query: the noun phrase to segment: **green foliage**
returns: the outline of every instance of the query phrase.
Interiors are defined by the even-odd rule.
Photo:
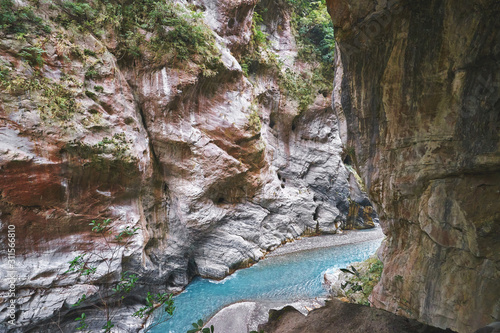
[[[65,86],[53,82],[49,79],[42,79],[43,85],[42,96],[47,100],[47,105],[41,107],[42,114],[47,118],[54,118],[62,120],[67,120],[74,114],[80,110],[79,106],[77,104],[74,93]]]
[[[138,278],[135,274],[131,274],[128,272],[122,272],[120,282],[112,290],[116,293],[127,293],[131,292],[135,285],[138,279]],[[123,295],[122,298],[124,297]]]
[[[85,313],[82,313],[81,316],[76,318],[75,321],[77,321],[80,326],[79,325],[76,329],[77,331],[81,331],[86,330],[89,326],[86,322],[86,317]]]
[[[325,94],[330,91],[333,78],[333,62],[335,46],[333,25],[327,11],[325,0],[316,1],[304,0],[286,0],[292,11],[292,25],[296,34],[299,58],[307,62],[316,61],[321,65],[315,69],[309,78],[302,78],[305,82],[301,83],[297,83],[297,89],[292,89],[291,92],[298,93],[299,99],[300,109],[304,110],[308,103],[312,103],[314,97],[317,92]]]
[[[330,17],[328,14],[325,0],[316,1],[304,0],[287,0],[288,4],[293,8],[293,17],[292,22],[298,35],[301,48],[301,56],[306,59],[310,59],[311,55],[316,55],[324,63],[331,66],[333,63],[333,58],[335,45],[334,40],[334,28]]]
[[[370,266],[369,271],[369,273],[374,274],[377,276],[380,276],[383,270],[383,263],[379,260],[374,260]]]
[[[159,293],[155,295],[148,292],[146,299],[146,305],[133,314],[133,316],[141,319],[149,316],[159,307],[163,306],[164,311],[160,311],[155,314],[155,318],[154,323],[146,328],[143,332],[146,332],[164,322],[169,320],[173,314],[175,309],[174,302],[172,294],[163,293]]]
[[[70,142],[67,146],[67,150],[71,152],[75,152],[83,158],[88,158],[96,163],[101,161],[101,159],[105,157],[100,155],[110,154],[116,159],[121,160],[124,162],[133,162],[133,158],[129,156],[129,149],[130,151],[129,142],[126,138],[124,133],[115,133],[112,138],[105,137],[100,141],[93,145],[88,145],[84,144],[79,141]],[[101,229],[108,227],[104,222],[96,224],[93,228],[94,229],[101,233]]]
[[[135,171],[135,164],[138,159],[130,154],[130,147],[131,141],[127,139],[124,133],[115,133],[111,138],[105,137],[100,141],[93,145],[86,144],[78,140],[75,140],[68,143],[64,149],[68,153],[73,156],[78,156],[78,158],[86,160],[89,165],[100,170],[109,170],[109,168],[123,168],[131,172]],[[119,242],[135,233],[138,230],[135,228],[125,228],[116,235],[115,241]],[[125,172],[123,169],[121,172]]]
[[[99,75],[97,71],[94,67],[95,66],[90,66],[87,70],[85,74],[85,78],[88,79],[94,79],[98,77]]]
[[[202,66],[202,76],[211,77],[221,68],[220,52],[215,45],[215,37],[209,28],[203,23],[202,14],[184,6],[169,1],[157,0],[120,1],[114,0],[98,0],[91,2],[80,0],[74,2],[64,2],[65,13],[59,16],[58,21],[64,25],[75,24],[78,28],[89,30],[99,36],[103,31],[113,29],[118,37],[117,55],[120,59],[126,57],[136,58],[144,55],[145,49],[151,52],[156,60],[167,60],[173,64],[180,64],[188,60]],[[147,31],[153,34],[148,42],[144,36]],[[95,57],[90,51],[85,54]]]
[[[1,62],[0,65],[0,87],[4,87],[10,80],[10,69],[2,64]]]
[[[260,69],[267,69],[274,68],[278,69],[278,59],[275,53],[270,50],[270,47],[267,34],[260,29],[263,22],[262,16],[256,11],[255,11],[252,18],[252,35],[249,43],[240,61],[243,73],[247,76],[257,73]]]
[[[42,120],[53,120],[64,121],[68,120],[76,113],[80,111],[80,108],[76,101],[76,96],[66,85],[58,83],[40,75],[39,73],[36,73],[30,78],[15,77],[8,82],[2,84],[6,91],[13,92],[23,92],[29,95],[36,103]]]
[[[85,261],[84,260],[85,254],[81,254],[76,257],[71,261],[69,262],[70,264],[70,266],[67,271],[64,272],[64,274],[71,272],[80,271],[84,265]]]
[[[105,266],[104,272],[104,276],[108,276],[113,272],[114,268],[112,264],[130,244],[129,237],[137,233],[138,228],[127,227],[114,236],[110,218],[100,221],[94,220],[90,223],[91,231],[105,244],[104,249],[98,250],[97,249],[86,251],[79,255],[69,262],[70,266],[64,274],[75,273],[82,277],[96,273],[97,267],[91,266],[90,262],[98,260]],[[102,311],[106,321],[101,328],[102,332],[106,333],[111,332],[115,324],[114,320],[116,311],[127,294],[131,293],[134,289],[139,278],[137,275],[127,272],[123,272],[119,281],[111,285],[101,285],[101,289],[98,294],[100,301],[91,303],[86,294],[82,294],[73,306],[74,307],[85,305],[94,307],[100,311]],[[148,316],[158,307],[165,305],[165,311],[171,316],[174,310],[172,295],[159,293],[154,296],[148,293],[146,300],[147,305],[133,315],[140,318]],[[82,313],[75,321],[79,322],[78,331],[88,330],[89,326],[85,313]],[[169,320],[169,316],[162,321]],[[86,283],[97,283],[92,281]]]
[[[249,65],[246,61],[242,61],[240,65],[241,65],[242,71],[246,77],[247,76],[249,75]]]
[[[97,95],[94,93],[88,90],[86,90],[85,93],[85,95],[95,101],[97,100]]]
[[[94,90],[97,92],[101,93],[104,92],[104,88],[102,86],[98,85],[96,85],[95,87],[94,85]]]
[[[252,111],[248,117],[248,129],[253,132],[257,133],[260,132],[261,128],[261,122],[259,114],[258,107],[254,104],[253,103],[250,109]]]
[[[351,159],[353,161],[355,161],[356,157],[355,149],[354,146],[346,146],[342,149],[344,150],[344,154],[348,155]]]
[[[84,302],[86,299],[86,294],[85,294],[81,295],[81,296],[76,303],[72,305],[72,307],[76,307],[81,305],[83,301]]]
[[[47,52],[38,47],[30,46],[32,47],[29,47],[23,48],[19,54],[22,58],[28,62],[31,66],[36,67],[42,67],[44,63],[42,56],[42,55]]]
[[[88,49],[84,49],[84,55],[95,57],[97,57],[96,53],[95,52]]]
[[[115,325],[109,320],[103,325],[102,329],[104,333],[108,333],[112,331],[111,330]]]
[[[252,19],[252,38],[251,43],[255,43],[258,46],[266,46],[268,43],[267,36],[268,35],[261,31],[261,25],[263,22],[262,16],[257,12],[254,12]]]
[[[63,8],[67,10],[65,11],[82,23],[91,21],[95,18],[97,14],[96,9],[92,8],[89,3],[82,1],[74,2],[68,1],[63,2]]]
[[[351,265],[351,267],[352,271],[348,269],[344,269],[342,268],[340,269],[342,272],[354,275],[359,278],[360,277],[360,273],[357,271],[355,267]]]
[[[145,20],[145,25],[150,29],[156,32],[151,41],[150,49],[155,53],[157,58],[161,58],[165,55],[175,64],[190,60],[198,64],[202,70],[202,76],[207,77],[214,77],[223,67],[222,62],[220,59],[220,52],[215,45],[215,39],[210,29],[202,22],[202,14],[183,7],[178,4],[167,3],[160,1],[150,1],[153,8],[148,14]],[[165,30],[165,26],[171,28]]]
[[[293,72],[291,69],[287,68],[285,70],[279,72],[278,81],[281,91],[285,94],[295,99],[299,102],[299,110],[304,111],[309,105],[313,103],[316,91],[310,77],[304,77],[303,75]]]
[[[123,241],[124,236],[125,237],[129,237],[135,234],[137,234],[137,230],[139,230],[139,228],[132,228],[128,226],[127,226],[124,230],[120,231],[118,235],[115,236],[115,240],[119,242]]]
[[[20,36],[30,32],[45,33],[50,33],[51,31],[50,27],[44,24],[42,19],[34,14],[30,6],[19,7],[11,0],[0,0],[0,31],[9,34],[16,34]]]
[[[169,316],[173,315],[175,309],[174,302],[172,294],[163,293],[159,293],[154,295],[148,292],[146,299],[146,305],[132,315],[139,318],[144,318],[145,316],[149,316],[158,307],[154,304],[164,304],[164,310]]]
[[[355,293],[361,292],[362,296],[358,301],[359,304],[368,305],[370,304],[368,300],[369,295],[372,293],[374,287],[380,279],[382,273],[383,267],[383,263],[375,257],[372,257],[365,261],[369,266],[365,273],[360,273],[354,266],[350,266],[351,269],[341,269],[342,272],[353,275],[352,277],[345,282],[341,284],[341,289],[345,290],[345,295],[348,297]]]
[[[274,71],[278,77],[278,82],[281,93],[298,102],[299,111],[303,111],[314,102],[317,93],[327,94],[331,89],[331,83],[333,79],[333,48],[327,48],[333,45],[333,28],[326,10],[326,4],[322,1],[309,1],[303,0],[287,1],[288,7],[292,14],[292,23],[297,34],[296,38],[299,48],[299,55],[304,55],[303,59],[309,62],[319,62],[320,66],[311,71],[296,72],[290,68],[286,68],[272,49],[267,35],[261,29],[263,21],[263,16],[268,17],[273,15],[269,9],[257,5],[254,13],[252,25],[252,37],[246,51],[240,60],[242,70],[246,76],[257,74],[259,70]]]
[[[109,154],[113,155],[116,159],[121,160],[125,162],[132,162],[134,159],[130,157],[129,153],[130,149],[129,143],[130,145],[131,141],[127,141],[126,137],[124,133],[115,133],[112,138],[105,137],[93,147],[97,151],[102,154]],[[135,233],[135,229],[133,232]]]
[[[211,33],[200,24],[196,24],[198,18],[202,18],[196,14],[192,15],[180,12],[179,7],[169,3],[161,2],[154,4],[154,10],[149,13],[149,26],[156,28],[158,34],[153,41],[153,47],[159,51],[166,47],[164,46],[173,47],[175,51],[174,55],[177,60],[182,61],[188,60],[191,55],[201,54],[207,51],[203,46],[205,42]],[[166,32],[158,27],[162,26],[168,26],[174,28]],[[204,55],[209,57],[209,54]]]
[[[124,57],[137,58],[141,57],[142,53],[141,46],[143,42],[140,34],[132,31],[126,31],[122,36],[122,41],[120,47],[121,52]]]
[[[214,333],[214,327],[212,324],[210,328],[206,328],[202,327],[204,326],[203,320],[199,319],[198,322],[194,323],[192,323],[192,325],[194,328],[187,331],[187,333],[194,333],[198,332],[205,333]]]
[[[97,222],[96,220],[92,220],[90,224],[88,225],[92,226],[92,231],[97,233],[101,233],[109,230],[109,226],[111,223],[111,219],[106,219],[101,222]]]

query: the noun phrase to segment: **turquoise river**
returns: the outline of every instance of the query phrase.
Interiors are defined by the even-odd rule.
[[[149,332],[160,333],[184,333],[192,327],[191,323],[200,319],[207,320],[222,308],[232,303],[240,301],[292,301],[328,295],[322,284],[323,276],[325,272],[345,267],[351,263],[364,260],[374,253],[381,243],[381,239],[377,239],[360,243],[322,248],[269,257],[246,269],[239,270],[221,281],[196,278],[186,287],[185,291],[175,297],[175,312],[172,318],[168,321],[152,328]]]

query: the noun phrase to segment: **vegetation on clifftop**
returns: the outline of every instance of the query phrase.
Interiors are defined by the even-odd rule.
[[[296,31],[298,36],[298,40],[300,44],[299,55],[305,59],[310,59],[311,56],[318,57],[322,63],[328,66],[333,66],[333,58],[335,49],[333,24],[327,10],[325,0],[318,1],[300,0],[285,0],[292,6],[293,10],[292,22]],[[334,73],[328,73],[329,76]]]
[[[252,37],[240,60],[243,71],[248,77],[264,71],[276,73],[281,93],[298,102],[299,111],[303,111],[311,104],[318,93],[326,94],[330,91],[333,78],[333,59],[334,49],[333,26],[327,12],[325,1],[281,0],[273,4],[271,9],[264,0],[258,4],[253,15],[252,30]],[[275,50],[271,41],[271,36],[267,33],[269,22],[275,19],[277,10],[291,13],[291,27],[294,34],[298,49],[296,61],[297,66],[286,65]],[[282,29],[279,21],[277,30]]]
[[[202,66],[204,76],[213,76],[220,66],[220,53],[216,46],[215,38],[212,32],[202,21],[203,14],[191,8],[173,2],[157,0],[145,0],[121,2],[112,0],[98,0],[91,2],[78,0],[74,2],[64,2],[63,7],[64,11],[57,16],[56,21],[67,27],[74,25],[81,29],[90,31],[95,35],[101,38],[105,38],[112,33],[116,37],[118,45],[114,52],[118,58],[136,58],[142,56],[146,53],[152,54],[156,61],[165,60],[170,63],[176,65],[188,60]]]
[[[0,0],[0,31],[7,35],[14,34],[17,39],[41,36],[50,32],[55,28],[63,27],[72,36],[82,33],[90,33],[102,41],[113,41],[114,47],[109,50],[120,60],[146,57],[148,61],[163,62],[179,67],[188,61],[198,65],[204,78],[214,76],[222,67],[219,50],[213,32],[203,23],[203,14],[194,8],[170,1],[152,0],[129,1],[103,0],[88,1],[80,0],[49,4],[34,0],[32,5],[19,5],[10,0]],[[25,54],[33,65],[41,66],[39,54],[27,51]],[[42,12],[50,19],[45,21],[34,13]],[[93,51],[87,50],[84,56],[96,56]]]
[[[51,33],[51,28],[44,23],[43,19],[35,15],[31,6],[27,6],[16,9],[14,1],[10,0],[0,0],[0,31],[4,31],[6,33],[21,35],[27,33],[35,28],[41,33]]]

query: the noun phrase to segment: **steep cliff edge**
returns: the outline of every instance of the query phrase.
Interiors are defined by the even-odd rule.
[[[181,290],[195,274],[220,279],[233,270],[260,259],[263,254],[286,241],[307,233],[334,233],[344,229],[372,227],[374,214],[370,203],[357,184],[355,172],[343,165],[343,152],[336,121],[319,63],[311,55],[299,57],[300,48],[291,25],[291,8],[284,3],[261,2],[257,16],[255,0],[181,1],[59,1],[51,2],[2,0],[0,44],[0,240],[6,245],[8,225],[16,226],[15,324],[41,332],[40,321],[62,321],[65,330],[71,330],[78,310],[71,307],[84,292],[91,301],[99,301],[99,289],[114,284],[125,270],[140,275],[139,285],[149,291]],[[111,275],[103,267],[109,248],[90,232],[89,221],[111,218],[114,231],[128,227],[141,228],[126,250],[113,258]],[[98,249],[102,258],[92,257],[97,273],[86,278],[64,273],[69,261],[86,249]],[[7,246],[1,246],[1,291],[7,292]],[[0,301],[0,322],[8,318],[8,296]],[[129,313],[144,295],[139,293],[126,302]]]
[[[500,25],[499,20],[500,4],[496,1],[364,1],[330,0],[326,2],[334,23],[338,52],[333,102],[340,121],[341,137],[362,177],[380,215],[382,227],[388,238],[381,251],[384,267],[382,278],[370,298],[374,306],[436,326],[466,333],[500,318],[500,156],[499,144],[500,124]]]

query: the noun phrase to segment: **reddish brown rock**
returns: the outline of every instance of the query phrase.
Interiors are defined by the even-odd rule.
[[[500,318],[500,241],[500,204],[499,98],[500,64],[499,4],[495,1],[331,1],[327,1],[336,30],[338,61],[333,102],[340,121],[341,137],[346,148],[352,152],[356,166],[364,180],[371,199],[375,201],[387,239],[381,252],[385,264],[382,278],[371,297],[374,306],[444,328],[449,327],[460,332],[470,332]]]

